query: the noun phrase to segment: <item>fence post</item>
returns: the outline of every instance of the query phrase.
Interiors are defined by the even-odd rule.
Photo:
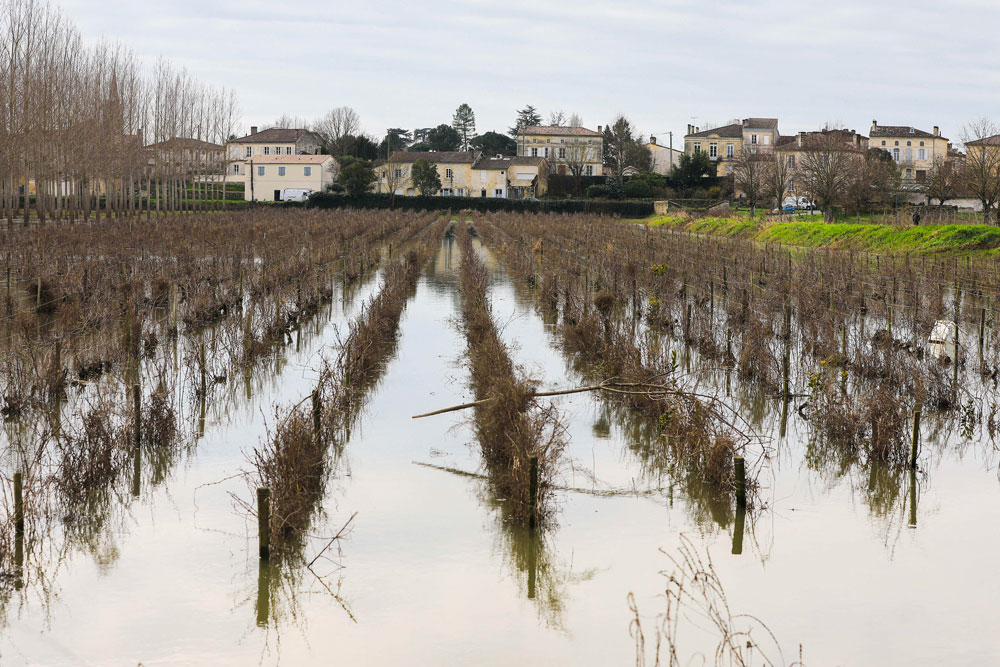
[[[270,559],[270,490],[267,488],[257,488],[259,548],[259,558],[266,561]]]
[[[744,458],[737,455],[734,459],[735,489],[737,508],[746,508],[746,489],[745,462]]]
[[[910,465],[911,469],[916,469],[917,465],[917,461],[919,444],[920,425],[921,415],[921,409],[918,405],[914,412],[910,459]]]

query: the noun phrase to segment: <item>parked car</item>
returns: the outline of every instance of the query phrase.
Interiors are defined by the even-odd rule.
[[[281,190],[281,201],[294,201],[299,202],[306,201],[310,195],[315,191],[311,189],[297,188],[288,188]]]
[[[791,204],[786,204],[783,208],[783,212],[786,213],[793,213],[795,210],[795,206]]]

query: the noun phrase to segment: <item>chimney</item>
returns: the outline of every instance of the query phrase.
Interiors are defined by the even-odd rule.
[[[950,151],[952,150],[952,144],[953,143],[949,142],[947,144],[947,150]]]
[[[256,134],[258,129],[257,126],[251,126],[250,129],[250,135]]]
[[[933,133],[935,137],[940,136],[940,132],[939,128],[940,127],[935,125],[933,128]]]
[[[692,130],[692,126],[691,124],[687,124],[687,134],[689,135],[693,133]]]
[[[800,131],[800,132],[797,133],[796,141],[798,146],[801,147],[803,144],[803,137],[804,133]]]
[[[602,133],[602,126],[600,125],[597,126],[597,131],[598,133]]]
[[[873,119],[872,123],[872,127],[873,129],[878,127],[877,122],[878,121]]]
[[[656,145],[657,144],[655,136],[650,136],[650,143],[654,145]]]

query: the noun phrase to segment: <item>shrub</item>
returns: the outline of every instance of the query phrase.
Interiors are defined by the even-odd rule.
[[[606,198],[608,195],[608,190],[607,186],[603,185],[592,185],[586,188],[586,196],[590,198]]]
[[[325,193],[316,193],[309,197],[307,206],[323,209],[351,208],[360,209],[393,209],[415,211],[425,211],[472,210],[480,212],[498,212],[502,211],[532,213],[559,213],[568,214],[587,213],[601,215],[613,215],[636,218],[653,215],[653,203],[648,201],[598,201],[582,199],[550,200],[532,201],[517,199],[443,196],[406,196],[396,195],[392,200],[388,194],[368,193],[359,197],[350,197]]]
[[[649,184],[643,180],[630,180],[624,184],[623,189],[625,197],[630,198],[648,198],[652,196],[652,190]]]

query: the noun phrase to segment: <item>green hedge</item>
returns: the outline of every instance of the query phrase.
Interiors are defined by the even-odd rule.
[[[529,201],[520,199],[486,198],[478,197],[406,196],[396,195],[391,208],[402,210],[473,210],[481,212],[496,212],[501,211],[543,213],[588,213],[602,215],[616,215],[632,218],[653,215],[653,204],[649,201],[601,201],[574,199]],[[343,208],[361,208],[390,209],[390,196],[385,194],[369,194],[358,198],[328,193],[316,193],[310,197],[307,206],[326,209]]]

